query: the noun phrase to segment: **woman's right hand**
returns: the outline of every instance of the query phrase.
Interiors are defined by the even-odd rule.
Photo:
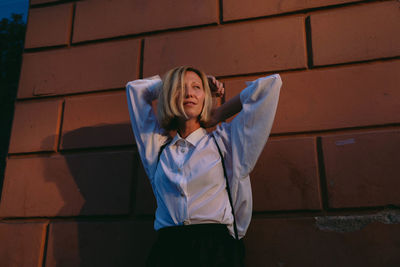
[[[208,75],[207,75],[209,86],[211,90],[212,95],[216,97],[223,97],[224,93],[224,87],[223,83],[217,80],[214,76]]]

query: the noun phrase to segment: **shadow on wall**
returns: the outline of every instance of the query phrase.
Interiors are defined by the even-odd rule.
[[[45,183],[52,183],[55,190],[46,193],[47,197],[43,203],[49,203],[50,208],[45,208],[47,212],[59,218],[50,223],[48,234],[47,251],[45,258],[45,266],[144,266],[146,257],[155,237],[152,220],[132,220],[137,179],[146,179],[139,159],[132,146],[125,146],[117,151],[106,147],[130,137],[118,136],[132,131],[130,124],[118,124],[116,125],[103,125],[92,127],[86,127],[71,131],[63,135],[60,146],[63,150],[60,155],[53,156],[43,161],[43,175]],[[97,147],[89,151],[83,148]],[[68,150],[80,146],[80,149]],[[82,146],[83,140],[87,141]]]

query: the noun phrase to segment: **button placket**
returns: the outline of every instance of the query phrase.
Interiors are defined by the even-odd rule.
[[[180,146],[180,151],[181,153],[185,153],[186,151],[187,144],[186,141],[183,141],[181,147]]]

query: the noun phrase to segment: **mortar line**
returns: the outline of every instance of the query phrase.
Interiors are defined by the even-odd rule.
[[[138,66],[138,72],[137,76],[140,80],[141,79],[143,78],[143,74],[144,58],[145,40],[145,39],[146,38],[144,38],[140,40],[139,49]]]
[[[313,59],[312,40],[311,21],[310,16],[307,16],[305,19],[305,43],[306,41],[305,45],[307,58],[307,63],[308,69],[312,69],[313,67]]]
[[[383,206],[360,207],[338,208],[332,208],[326,211],[320,210],[307,210],[303,209],[295,210],[285,210],[263,211],[253,211],[253,218],[269,218],[273,219],[278,218],[311,218],[325,216],[349,216],[368,215],[386,211],[389,210],[400,210],[400,206],[388,205]],[[132,214],[134,215],[128,214],[116,215],[91,215],[69,216],[58,216],[50,217],[52,216],[42,217],[9,217],[1,218],[0,221],[5,223],[30,222],[34,222],[46,220],[50,220],[53,222],[93,222],[91,223],[100,222],[115,222],[138,221],[154,221],[154,214]]]
[[[39,257],[38,267],[45,267],[46,263],[47,252],[48,242],[49,225],[49,221],[47,221],[44,226],[44,230],[42,232],[42,241],[40,250]]]
[[[71,47],[72,45],[74,30],[75,17],[76,11],[76,2],[73,3],[71,18],[70,29],[69,35],[70,33],[68,47]]]
[[[62,100],[61,103],[59,110],[56,134],[55,138],[55,142],[54,146],[55,152],[59,152],[61,140],[63,121],[65,106],[65,100]]]
[[[271,134],[270,137],[271,140],[277,140],[295,138],[307,138],[319,136],[334,135],[343,135],[365,133],[373,132],[396,131],[400,130],[400,124],[386,124],[384,125],[374,125],[359,127],[353,127],[337,129],[330,129],[321,131],[299,132],[287,133]],[[137,152],[136,145],[134,144],[126,144],[128,145],[111,146],[95,147],[81,148],[65,149],[58,152],[50,151],[22,152],[24,153],[12,153],[8,154],[8,159],[18,158],[22,158],[60,155],[79,154],[88,154],[98,152],[122,152],[126,151]]]
[[[217,7],[218,17],[219,15],[218,19],[218,23],[219,25],[223,24],[224,20],[223,22],[223,0],[217,0]]]

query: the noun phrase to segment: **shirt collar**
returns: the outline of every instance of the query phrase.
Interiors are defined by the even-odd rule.
[[[175,144],[180,140],[184,140],[189,143],[195,147],[197,146],[197,145],[200,141],[207,133],[207,132],[204,128],[200,127],[189,135],[189,136],[186,137],[186,139],[183,138],[177,133],[170,143]]]

